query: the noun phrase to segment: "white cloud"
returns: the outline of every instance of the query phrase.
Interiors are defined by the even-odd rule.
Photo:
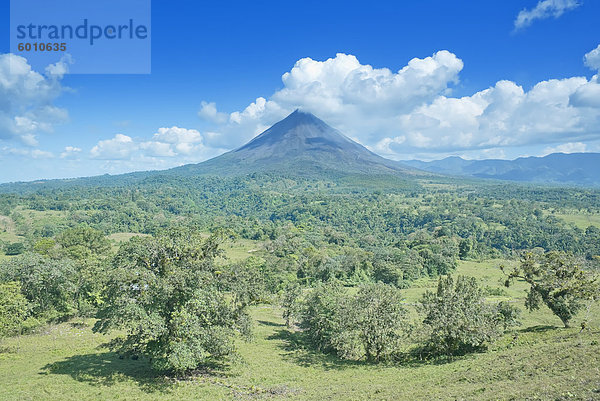
[[[90,151],[90,157],[98,159],[113,160],[128,159],[133,151],[139,146],[134,143],[131,137],[121,134],[117,134],[111,139],[99,141]]]
[[[202,143],[202,136],[199,131],[191,129],[187,129],[174,126],[169,128],[159,128],[157,132],[153,137],[154,140],[171,144],[188,143]]]
[[[171,145],[168,143],[153,141],[149,141],[147,142],[143,142],[139,144],[139,148],[143,151],[143,153],[149,156],[156,157],[171,157],[176,156],[176,153],[171,149]]]
[[[64,147],[64,151],[60,154],[60,158],[70,158],[78,156],[82,151],[82,149],[77,147],[69,146]]]
[[[585,53],[584,60],[584,64],[593,70],[600,70],[600,45],[597,46],[599,47],[597,47],[586,54]]]
[[[15,156],[20,156],[28,158],[39,159],[45,159],[54,158],[54,153],[37,149],[22,148],[2,147],[2,153]]]
[[[200,162],[221,153],[226,149],[204,146],[204,136],[213,137],[210,133],[203,135],[197,130],[174,126],[159,128],[150,139],[136,138],[121,134],[116,135],[110,139],[100,141],[90,150],[90,157],[97,159],[126,161],[139,164],[139,167],[150,165],[166,168],[189,162]]]
[[[304,58],[296,62],[293,68],[282,76],[284,87],[267,99],[260,97],[241,111],[232,112],[225,123],[217,124],[220,135],[207,139],[207,143],[230,148],[241,145],[298,107],[314,113],[347,134],[363,140],[370,135],[393,130],[398,114],[430,101],[441,93],[450,94],[450,87],[458,82],[458,75],[464,63],[452,53],[443,50],[423,59],[415,58],[395,73],[387,68],[377,68],[361,64],[355,56],[338,53],[336,57],[323,61]],[[215,105],[212,113],[218,113]]]
[[[198,113],[199,117],[205,120],[210,121],[216,123],[224,123],[227,119],[227,115],[224,113],[218,112],[216,108],[216,104],[213,102],[209,103],[205,101],[201,102],[201,107]]]
[[[514,22],[514,28],[517,30],[530,26],[535,20],[551,18],[551,17],[558,18],[564,14],[565,12],[576,8],[582,4],[576,0],[540,0],[535,7],[529,10],[525,9],[519,12]]]
[[[585,84],[578,87],[576,91],[570,96],[570,105],[577,107],[585,107],[600,108],[600,84],[597,80],[597,75],[594,78]]]
[[[588,151],[587,145],[581,142],[574,142],[576,143],[569,142],[571,143],[566,143],[553,147],[546,147],[543,151],[542,156],[554,153],[580,153]]]
[[[36,135],[41,132],[51,132],[54,125],[65,121],[68,117],[67,111],[51,105],[64,89],[60,84],[60,80],[67,71],[67,58],[46,68],[46,75],[33,71],[25,58],[12,54],[0,54],[0,140],[18,139],[27,146],[38,146]]]
[[[407,139],[402,145],[404,151],[424,149],[444,151],[505,146],[517,146],[538,143],[551,143],[575,136],[599,135],[595,130],[597,113],[589,113],[571,106],[570,97],[582,86],[588,83],[585,78],[577,77],[558,80],[541,81],[527,92],[512,81],[500,81],[493,87],[462,98],[437,97],[432,103],[418,107],[411,112],[401,116],[399,120],[399,129]],[[383,138],[377,144],[387,143],[387,138]],[[392,151],[401,149],[397,146]]]
[[[597,75],[588,80],[585,76],[541,81],[528,91],[513,81],[501,80],[491,87],[461,98],[451,97],[451,88],[458,80],[464,63],[455,55],[444,50],[423,59],[413,59],[396,73],[388,69],[361,64],[354,56],[342,54],[325,61],[317,61],[307,58],[299,60],[289,72],[282,75],[283,88],[267,98],[260,97],[244,109],[230,114],[226,122],[216,125],[217,135],[204,139],[207,146],[218,144],[222,147],[231,148],[239,146],[296,108],[310,111],[375,152],[390,158],[400,159],[412,154],[446,154],[471,152],[469,156],[485,155],[487,150],[500,158],[502,147],[536,146],[596,140],[600,139],[600,85]],[[587,64],[594,66],[594,50],[586,56]]]

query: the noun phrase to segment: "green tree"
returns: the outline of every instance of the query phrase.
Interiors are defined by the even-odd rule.
[[[125,355],[143,355],[149,358],[153,367],[158,370],[184,372],[208,363],[223,359],[234,352],[233,338],[236,332],[247,334],[249,330],[247,313],[220,289],[221,283],[217,277],[220,273],[213,261],[220,253],[218,246],[223,238],[217,233],[205,240],[196,232],[185,229],[174,229],[157,237],[135,238],[122,245],[114,259],[104,296],[105,300],[98,313],[99,319],[93,331],[106,333],[112,330],[125,330],[128,334],[113,341],[112,348]]]
[[[64,231],[56,237],[56,242],[63,248],[66,255],[75,260],[80,260],[95,256],[102,255],[110,250],[110,243],[101,231],[85,226],[80,226],[75,228],[69,229]]]
[[[401,336],[405,330],[405,319],[406,311],[401,304],[402,298],[399,290],[393,286],[382,283],[366,284],[361,287],[351,303],[349,312],[355,315],[354,324],[346,329],[358,331],[358,336],[366,357],[367,361],[376,362],[392,357],[399,349]]]
[[[332,280],[325,283],[318,283],[312,291],[306,296],[300,316],[299,326],[303,329],[313,347],[320,351],[329,352],[338,351],[339,337],[343,333],[343,314],[344,304],[347,300],[346,292],[340,282],[336,280]]]
[[[392,357],[399,350],[400,340],[405,330],[405,310],[402,306],[400,292],[396,287],[382,283],[373,283],[361,285],[356,295],[352,296],[343,288],[339,281],[332,281],[317,285],[304,299],[295,301],[300,310],[300,326],[308,337],[309,341],[316,349],[326,352],[334,352],[340,357],[346,359],[365,359],[370,362],[378,362]]]
[[[556,316],[560,318],[565,327],[569,327],[569,322],[583,306],[583,301],[598,295],[598,286],[595,278],[581,269],[573,256],[563,252],[552,251],[545,253],[525,252],[521,258],[520,265],[509,271],[505,284],[508,288],[517,278],[523,280],[530,285],[525,303],[526,308],[531,311],[538,309],[543,302]],[[507,268],[501,267],[505,273]]]
[[[20,283],[22,293],[31,304],[33,316],[49,320],[59,319],[71,316],[76,313],[75,293],[76,293],[77,271],[75,264],[67,259],[56,260],[43,257],[34,253],[26,253],[0,263],[0,282],[16,281]]]
[[[425,315],[423,322],[427,337],[426,346],[435,354],[453,355],[467,352],[479,348],[485,343],[493,340],[502,334],[502,320],[498,318],[496,311],[490,306],[485,304],[482,290],[473,277],[459,276],[455,281],[451,276],[439,277],[437,292],[427,291],[420,300],[420,309]]]

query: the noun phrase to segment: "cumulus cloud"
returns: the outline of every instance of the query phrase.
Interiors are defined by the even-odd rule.
[[[63,122],[69,117],[66,110],[53,106],[53,102],[64,89],[59,82],[68,69],[68,59],[63,59],[57,63],[47,67],[45,76],[33,70],[25,58],[12,54],[0,54],[0,140],[19,139],[23,144],[35,147],[38,143],[36,135],[42,132],[51,132],[56,124]]]
[[[66,146],[63,151],[60,155],[60,158],[72,158],[78,156],[82,151],[82,149],[77,147],[71,146]]]
[[[217,123],[224,123],[227,119],[227,114],[223,113],[217,111],[216,104],[213,102],[206,102],[201,102],[201,107],[198,113],[199,117],[205,120]]]
[[[283,88],[267,99],[259,97],[243,110],[230,113],[224,123],[217,124],[219,134],[207,139],[207,143],[229,148],[241,145],[298,107],[316,114],[347,134],[363,140],[366,135],[392,131],[398,113],[407,111],[430,100],[441,93],[449,95],[452,86],[459,82],[458,74],[463,68],[463,61],[445,49],[423,59],[415,58],[395,73],[387,68],[377,68],[361,64],[355,56],[340,53],[324,62],[305,57],[296,62],[293,68],[282,76]],[[211,113],[218,113],[216,106],[210,102]]]
[[[110,160],[128,159],[131,154],[137,147],[132,138],[126,135],[120,134],[116,134],[113,138],[99,141],[90,151],[91,158]]]
[[[551,18],[551,17],[558,18],[568,11],[578,7],[582,4],[576,0],[540,0],[534,8],[530,9],[523,9],[517,16],[514,22],[514,26],[515,30],[522,29],[531,25],[535,20]]]
[[[528,91],[513,81],[501,80],[491,87],[463,97],[452,97],[452,88],[458,82],[463,63],[457,56],[447,51],[439,51],[431,56],[412,60],[397,72],[362,64],[353,55],[339,54],[334,58],[322,61],[305,58],[296,62],[292,69],[282,76],[283,87],[267,98],[260,97],[242,110],[229,113],[223,123],[215,123],[215,134],[204,140],[209,146],[218,143],[221,147],[233,148],[241,145],[298,107],[313,113],[375,152],[387,157],[398,159],[411,155],[429,153],[447,154],[477,151],[479,155],[493,154],[501,155],[501,148],[586,141],[600,139],[600,85],[597,74],[591,78],[575,77],[541,81]],[[596,67],[596,48],[585,56],[587,66]],[[218,113],[216,105],[210,103],[211,115]]]
[[[582,137],[599,135],[593,133],[597,115],[570,106],[570,97],[582,86],[588,83],[584,77],[578,77],[559,80],[542,81],[527,92],[520,86],[510,81],[499,81],[495,86],[466,97],[458,98],[439,96],[432,103],[418,107],[411,112],[400,116],[398,128],[407,139],[393,149],[388,146],[391,157],[397,151],[417,150],[422,149],[445,151],[504,146],[515,146],[560,141],[567,137]],[[374,148],[379,149],[390,141],[384,137]]]
[[[223,152],[225,149],[205,146],[203,134],[196,130],[174,126],[160,128],[149,139],[135,138],[121,134],[116,134],[113,138],[99,141],[90,151],[90,156],[96,159],[130,161],[168,167],[188,162],[199,162]],[[165,162],[165,158],[173,160]],[[210,137],[210,134],[204,135]]]
[[[599,47],[597,47],[586,54],[585,53],[584,59],[584,63],[585,65],[593,70],[600,70],[600,45],[597,46]]]

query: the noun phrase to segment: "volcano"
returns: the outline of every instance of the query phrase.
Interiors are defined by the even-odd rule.
[[[418,171],[412,168],[377,155],[341,133],[310,113],[297,110],[278,122],[239,148],[199,164],[183,166],[175,169],[179,173],[233,174],[247,174],[257,172],[275,172],[306,175],[322,172],[334,172],[348,174],[399,174]]]

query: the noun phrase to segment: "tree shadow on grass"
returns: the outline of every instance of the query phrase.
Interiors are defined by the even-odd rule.
[[[285,327],[285,324],[273,322],[272,321],[260,320],[255,321],[259,324],[267,326],[276,327]]]
[[[343,360],[333,354],[328,354],[312,349],[309,344],[304,333],[296,331],[291,331],[283,327],[275,332],[266,339],[271,340],[280,340],[278,347],[286,352],[283,357],[290,360],[299,365],[305,367],[310,367],[319,366],[326,370],[341,370],[357,366],[369,365],[362,361]]]
[[[556,330],[557,328],[556,326],[544,325],[538,325],[534,326],[528,327],[518,330],[518,332],[525,333],[541,333],[553,330]]]
[[[148,362],[142,359],[135,360],[127,359],[119,359],[118,354],[111,352],[103,352],[72,356],[60,361],[49,364],[43,367],[40,374],[56,374],[69,375],[75,380],[97,386],[111,386],[119,382],[134,381],[144,392],[169,392],[174,383],[171,379],[152,370]]]
[[[278,346],[288,353],[284,355],[284,358],[291,360],[301,366],[307,367],[320,366],[326,370],[342,370],[358,366],[367,367],[371,367],[375,369],[389,367],[394,367],[415,368],[427,365],[444,365],[453,363],[462,360],[474,358],[479,354],[485,353],[485,348],[474,349],[460,354],[451,356],[437,355],[433,355],[423,347],[416,347],[406,352],[399,353],[391,360],[371,363],[363,360],[345,360],[338,357],[337,355],[316,350],[312,348],[305,334],[299,331],[292,331],[284,328],[277,331],[266,339],[271,340],[279,340],[283,342]]]

